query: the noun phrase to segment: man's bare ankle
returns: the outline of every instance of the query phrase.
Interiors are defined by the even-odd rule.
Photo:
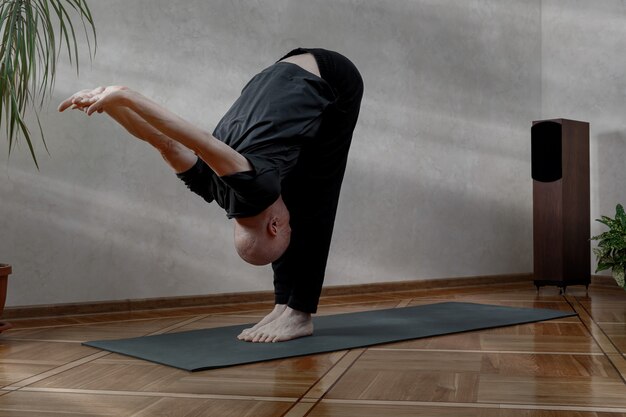
[[[292,317],[296,318],[305,319],[310,319],[311,317],[311,313],[309,313],[289,307],[288,306],[283,314],[287,314]]]

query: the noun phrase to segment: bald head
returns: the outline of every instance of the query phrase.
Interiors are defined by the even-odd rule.
[[[265,265],[275,261],[285,252],[290,242],[291,230],[289,222],[289,212],[280,196],[275,202],[262,212],[255,216],[236,219],[235,224],[234,236],[235,246],[237,252],[243,260],[253,265]]]

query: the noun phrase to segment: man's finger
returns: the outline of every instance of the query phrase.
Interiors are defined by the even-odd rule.
[[[84,97],[75,97],[72,101],[72,103],[78,105],[84,102],[87,99]]]
[[[59,104],[58,111],[62,112],[74,104],[75,104],[78,99],[84,97],[92,97],[93,95],[101,93],[103,91],[103,87],[99,87],[95,89],[84,89],[77,92]]]
[[[57,111],[62,112],[72,105],[73,105],[73,96],[69,98],[60,103],[60,104]]]
[[[100,112],[100,110],[103,110],[103,99],[99,99],[92,104],[87,108],[86,109],[86,113],[87,115],[91,115],[96,111]]]

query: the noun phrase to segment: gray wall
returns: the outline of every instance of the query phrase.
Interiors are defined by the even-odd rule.
[[[328,285],[529,272],[532,268],[530,150],[529,129],[532,120],[541,117],[542,89],[548,90],[542,68],[541,2],[521,0],[319,1],[274,0],[265,2],[235,1],[110,0],[89,2],[98,24],[98,54],[91,67],[85,59],[79,78],[63,63],[50,110],[42,115],[51,155],[47,156],[39,145],[41,171],[36,171],[23,146],[0,166],[0,259],[13,264],[8,305],[46,304],[262,290],[271,289],[271,269],[250,267],[238,259],[232,248],[232,226],[218,206],[211,206],[187,191],[155,152],[100,114],[87,119],[82,113],[56,114],[56,103],[81,88],[125,83],[210,131],[250,77],[295,46],[318,46],[344,52],[360,68],[367,87],[346,175],[327,274]],[[544,109],[560,109],[559,98],[544,100]],[[609,142],[624,139],[609,129]],[[6,144],[0,140],[0,154],[6,155]]]
[[[616,203],[626,204],[626,81],[626,0],[604,0],[600,2],[544,0],[542,14],[543,39],[542,48],[542,113],[545,118],[561,117],[590,122],[590,164],[592,236],[600,233],[607,228],[592,220],[604,215],[614,216]],[[595,257],[592,257],[593,270],[595,270]]]

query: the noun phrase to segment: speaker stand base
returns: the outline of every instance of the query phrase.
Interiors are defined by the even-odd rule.
[[[541,286],[555,286],[559,288],[559,295],[565,295],[568,286],[577,285],[585,285],[587,294],[590,284],[590,280],[569,280],[565,282],[561,280],[534,280],[534,284],[539,292]]]

